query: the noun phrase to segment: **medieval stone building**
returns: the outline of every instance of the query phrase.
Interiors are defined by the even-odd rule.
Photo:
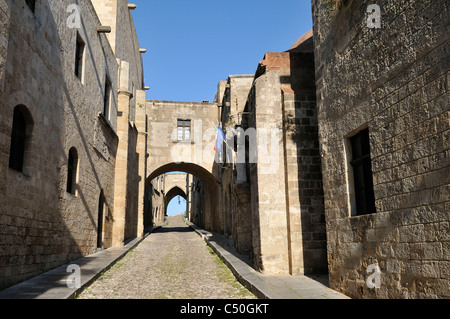
[[[139,198],[143,198],[145,145],[141,134],[145,129],[145,106],[145,96],[141,55],[130,11],[134,7],[124,0],[93,1],[81,0],[75,5],[70,1],[36,0],[1,0],[0,5],[1,22],[0,80],[0,195],[0,288],[6,287],[82,256],[92,254],[100,248],[122,245],[126,239],[142,235],[143,227],[139,213]]]
[[[257,269],[268,274],[327,273],[325,222],[317,127],[317,118],[315,98],[314,64],[312,32],[308,32],[287,52],[268,52],[260,63],[254,75],[230,76],[227,82],[219,82],[217,97],[221,97],[222,125],[227,134],[223,147],[222,161],[218,165],[218,178],[221,184],[222,215],[223,231],[233,236],[238,251],[250,254]]]
[[[327,231],[329,276],[331,287],[355,298],[423,298],[450,297],[450,234],[449,230],[450,208],[449,194],[450,174],[450,122],[449,65],[450,58],[449,31],[449,2],[444,0],[426,1],[378,1],[379,7],[368,7],[374,2],[367,0],[336,1],[336,6],[327,5],[324,1],[313,0],[313,11],[318,117]]]

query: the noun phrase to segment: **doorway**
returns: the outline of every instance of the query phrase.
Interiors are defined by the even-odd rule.
[[[103,247],[103,225],[104,213],[105,199],[103,189],[100,194],[98,205],[98,217],[97,236],[97,248],[102,249]]]

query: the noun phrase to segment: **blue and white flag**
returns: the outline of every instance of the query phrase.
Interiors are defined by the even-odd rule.
[[[216,141],[215,145],[214,150],[220,152],[222,151],[222,146],[223,142],[225,139],[225,135],[219,123],[216,136]]]

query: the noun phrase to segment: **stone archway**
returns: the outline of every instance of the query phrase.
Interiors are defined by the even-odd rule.
[[[159,167],[154,170],[149,175],[146,179],[146,184],[158,176],[170,172],[179,171],[187,173],[195,176],[202,180],[202,182],[209,186],[216,186],[217,182],[216,178],[207,170],[201,166],[193,163],[183,162],[176,163],[172,162],[173,163],[168,163]]]
[[[220,215],[220,206],[218,203],[219,194],[218,193],[218,183],[216,179],[211,173],[201,166],[193,163],[181,162],[177,163],[169,163],[159,167],[149,174],[146,180],[146,188],[149,188],[152,180],[164,174],[171,172],[183,172],[193,176],[189,183],[184,190],[179,187],[185,194],[188,205],[191,203],[197,203],[193,206],[187,207],[187,210],[195,210],[197,206],[201,208],[201,218],[195,217],[195,214],[188,214],[188,219],[199,224],[199,226],[215,231],[221,232],[221,223],[217,222]],[[166,193],[166,199],[170,195],[174,195],[177,190],[175,190],[170,194],[169,193],[173,188]],[[151,207],[148,207],[145,213],[149,215]],[[201,196],[194,197],[197,191]],[[190,190],[191,186],[193,189],[192,193]]]
[[[174,198],[177,196],[181,196],[182,197],[186,200],[188,199],[187,196],[186,192],[181,189],[180,187],[176,186],[175,186],[168,191],[165,196],[165,214],[167,217],[167,209],[169,204],[172,200]]]

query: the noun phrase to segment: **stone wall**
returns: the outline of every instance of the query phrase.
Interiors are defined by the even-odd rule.
[[[254,79],[254,74],[248,75],[229,75],[227,82],[226,82],[221,102],[222,109],[221,114],[221,120],[225,129],[229,127],[233,127],[233,125],[240,124],[245,105],[247,101],[249,91]],[[221,95],[220,90],[217,92],[217,96]],[[219,90],[221,88],[219,81]]]
[[[0,82],[0,90],[3,89],[4,81],[5,78],[4,75],[6,64],[7,52],[8,46],[9,32],[10,12],[10,8],[6,0],[1,0],[0,3],[0,78],[2,82]],[[1,95],[1,90],[0,93]]]
[[[114,181],[114,172],[117,143],[115,112],[109,119],[102,116],[106,73],[112,78],[113,92],[117,91],[117,62],[105,36],[97,33],[98,19],[90,1],[80,1],[82,22],[80,28],[72,28],[67,25],[69,1],[36,1],[35,12],[31,11],[24,1],[2,1],[0,6],[2,16],[7,16],[10,20],[2,20],[2,33],[1,48],[7,43],[7,50],[0,49],[1,80],[0,155],[0,264],[0,289],[18,282],[97,250],[98,212],[100,195],[103,190],[105,198],[104,204],[103,245],[110,245],[111,215],[113,211]],[[23,172],[9,168],[9,164],[13,110],[18,105],[23,105],[30,129],[28,133]],[[78,160],[75,191],[71,195],[66,191],[69,150],[73,147],[77,148]],[[80,79],[74,74],[76,33],[86,45],[84,54],[83,75]],[[112,109],[116,107],[113,96]]]
[[[218,114],[218,109],[217,104],[211,103],[187,102],[165,101],[147,100],[148,124],[148,129],[149,133],[148,140],[149,145],[148,170],[149,175],[155,170],[166,164],[176,162],[183,162],[192,163],[200,166],[211,173],[215,155],[214,151],[215,131],[214,126],[217,126]],[[177,119],[190,120],[190,137],[189,141],[178,141],[177,132]]]
[[[274,274],[288,274],[323,273],[327,271],[325,226],[320,158],[319,154],[317,116],[315,99],[314,60],[311,50],[312,34],[308,33],[287,52],[268,52],[258,66],[243,115],[242,127],[247,131],[256,128],[256,141],[250,141],[249,146],[257,144],[257,148],[247,150],[247,170],[250,182],[252,244],[255,267],[262,272]]]
[[[238,137],[236,131],[233,131],[235,127],[240,125],[250,89],[253,83],[254,75],[230,75],[226,81],[219,82],[215,101],[221,105],[221,126],[226,136],[226,143],[223,144],[223,149],[222,162],[216,162],[213,172],[220,182],[220,194],[221,212],[219,220],[222,226],[223,233],[233,238],[236,250],[240,253],[248,255],[252,255],[252,238],[251,215],[250,189],[245,168],[245,163],[237,163],[237,149],[234,147]]]
[[[450,160],[449,125],[450,104],[449,83],[449,2],[444,0],[406,1],[384,1],[380,3],[381,15],[381,28],[369,28],[366,22],[368,15],[365,10],[373,2],[363,0],[343,1],[338,10],[332,10],[321,1],[313,0],[313,7],[319,131],[323,168],[330,280],[331,287],[355,298],[448,298],[450,278],[449,195]],[[355,209],[352,205],[353,182],[348,139],[363,128],[369,128],[370,152],[376,213],[354,216]],[[369,265],[379,266],[380,288],[366,283],[374,269],[368,271]]]
[[[125,240],[143,235],[144,203],[144,192],[146,172],[145,168],[146,148],[146,98],[144,89],[143,66],[139,43],[131,12],[134,7],[129,5],[127,0],[93,0],[92,2],[103,25],[111,27],[111,31],[107,36],[120,67],[118,83],[119,90],[118,121],[118,134],[119,138],[118,153],[118,159],[116,169],[115,205],[116,209],[115,217],[114,246],[121,246]]]
[[[220,215],[220,205],[218,205],[217,181],[213,173],[214,158],[215,154],[214,143],[216,134],[214,128],[217,124],[219,114],[217,104],[204,102],[187,102],[167,101],[147,100],[148,145],[149,155],[147,159],[147,183],[159,175],[173,171],[182,171],[190,174],[201,180],[204,187],[204,196],[197,196],[202,202],[197,201],[198,206],[203,208],[202,213],[202,223],[207,230],[221,231],[221,224],[218,219]],[[177,130],[178,120],[190,121],[190,136],[185,140],[178,140]],[[195,212],[195,204],[192,208]]]
[[[206,204],[205,197],[206,192],[205,185],[200,179],[193,175],[192,180],[190,187],[189,196],[189,208],[188,206],[189,215],[188,216],[189,220],[200,227],[205,228],[207,227],[207,216],[205,216],[206,209],[205,204]]]
[[[145,221],[145,227],[148,228],[158,225],[164,222],[164,219],[166,207],[164,197],[164,179],[165,175],[160,175],[154,179],[146,185],[146,194]]]
[[[287,187],[286,192],[289,216],[288,222],[291,257],[291,273],[296,274],[327,273],[326,235],[321,167],[318,138],[317,111],[314,91],[314,86],[310,86],[296,91],[299,93],[294,93],[287,90],[283,92],[283,107],[285,130],[285,143],[286,181]],[[307,56],[299,55],[300,60],[305,61],[309,68],[313,66],[313,60],[311,55]]]

